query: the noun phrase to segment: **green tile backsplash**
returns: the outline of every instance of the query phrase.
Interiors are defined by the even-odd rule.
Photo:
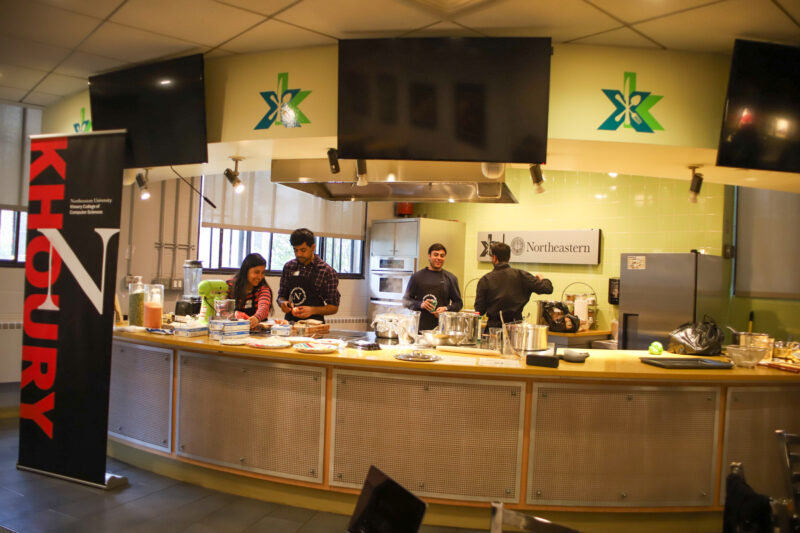
[[[608,329],[610,322],[617,314],[617,307],[607,303],[608,278],[619,276],[620,254],[624,252],[688,252],[694,248],[716,256],[722,253],[725,204],[725,186],[705,182],[697,204],[688,203],[688,181],[621,175],[615,178],[599,173],[559,171],[545,171],[545,194],[535,194],[527,169],[512,169],[507,172],[506,183],[518,199],[519,204],[474,204],[424,203],[415,205],[416,216],[458,220],[466,223],[465,262],[465,280],[460,280],[466,307],[474,304],[476,280],[491,269],[491,264],[477,262],[477,232],[494,230],[581,229],[601,228],[601,263],[597,265],[513,264],[534,273],[540,273],[553,281],[554,296],[533,296],[540,299],[560,299],[562,293],[571,283],[570,292],[596,292],[599,304],[598,317],[600,329]]]

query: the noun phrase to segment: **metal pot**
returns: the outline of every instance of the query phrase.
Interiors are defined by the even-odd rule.
[[[548,326],[531,324],[523,322],[521,323],[507,324],[506,329],[508,333],[508,340],[512,349],[516,352],[521,353],[548,349],[547,335],[548,331]]]
[[[439,314],[439,324],[438,328],[441,333],[448,336],[450,343],[454,345],[461,345],[476,344],[480,338],[480,315],[466,312],[443,312]]]

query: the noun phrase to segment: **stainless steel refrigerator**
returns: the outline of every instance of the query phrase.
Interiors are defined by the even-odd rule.
[[[620,331],[619,336],[621,349],[647,349],[654,340],[668,347],[669,333],[682,324],[702,320],[706,314],[710,316],[723,328],[727,319],[728,285],[729,279],[725,271],[727,264],[723,257],[693,253],[621,253],[620,280]]]

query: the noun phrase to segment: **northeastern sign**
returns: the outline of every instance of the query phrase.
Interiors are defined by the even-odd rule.
[[[491,255],[489,250],[491,242],[504,242],[510,246],[511,250],[510,262],[527,263],[574,264],[596,265],[600,263],[600,229],[581,230],[523,231],[502,231],[478,232],[478,261],[491,262]]]

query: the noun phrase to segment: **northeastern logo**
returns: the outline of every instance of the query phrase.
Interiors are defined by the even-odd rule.
[[[511,251],[514,255],[520,255],[524,252],[525,248],[525,240],[521,237],[514,237],[511,241],[510,245]]]
[[[302,91],[298,88],[288,90],[288,72],[278,73],[278,80],[277,91],[267,91],[259,93],[266,102],[270,108],[254,129],[269,129],[273,124],[282,125],[287,128],[294,128],[311,122],[299,107],[302,101],[310,94],[311,90]]]

